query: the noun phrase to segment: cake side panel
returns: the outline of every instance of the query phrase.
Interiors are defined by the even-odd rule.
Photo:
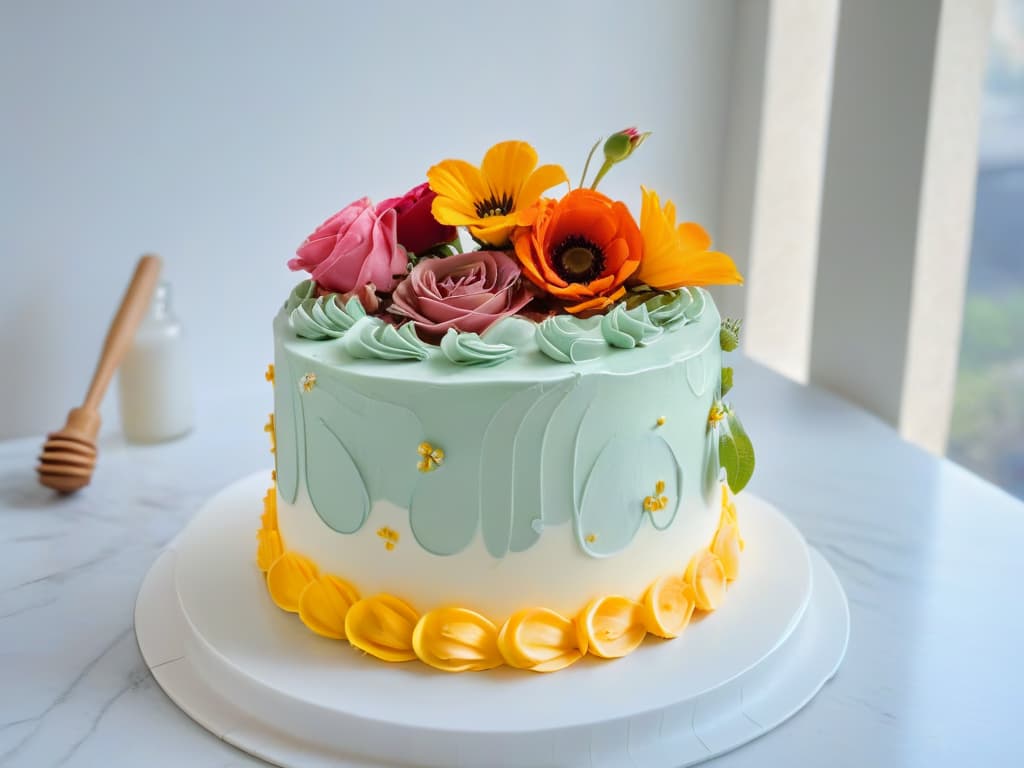
[[[572,615],[593,595],[618,593],[637,598],[655,577],[684,568],[693,552],[709,543],[718,521],[718,501],[708,492],[706,417],[719,385],[721,356],[716,333],[705,332],[705,345],[673,363],[631,374],[574,372],[559,379],[535,382],[494,380],[460,382],[458,369],[445,381],[435,373],[428,381],[417,380],[418,363],[406,364],[409,377],[356,375],[331,361],[329,346],[320,346],[317,360],[279,343],[288,330],[277,323],[275,407],[279,432],[293,413],[294,444],[278,441],[279,521],[286,546],[315,560],[322,570],[347,578],[364,594],[387,592],[403,597],[422,612],[438,605],[456,604],[475,609],[497,621],[524,606],[543,606]],[[290,498],[289,471],[294,466],[295,494]]]

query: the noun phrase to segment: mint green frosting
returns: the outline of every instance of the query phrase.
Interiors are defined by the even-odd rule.
[[[505,344],[494,344],[483,341],[477,333],[462,333],[454,329],[449,329],[441,341],[440,346],[443,355],[451,362],[460,365],[494,366],[506,362],[516,355],[517,351],[515,347]]]
[[[504,318],[484,332],[480,337],[486,342],[492,344],[503,344],[514,347],[519,350],[527,350],[532,348],[537,323],[522,317],[513,315]]]
[[[363,315],[345,333],[341,343],[345,350],[354,358],[388,360],[425,360],[428,356],[428,347],[417,337],[412,323],[405,323],[397,328],[376,317]]]
[[[637,531],[646,521],[661,531],[671,526],[679,510],[683,484],[683,471],[670,445],[661,437],[648,432],[613,438],[604,445],[590,471],[577,514],[576,532],[579,545],[587,553],[596,557],[606,557],[620,552],[631,542]],[[644,497],[655,495],[666,497],[667,503],[663,509],[649,512],[643,506]],[[662,493],[656,495],[656,483],[665,483]],[[593,541],[586,540],[594,533]],[[634,471],[641,466],[644,471]]]
[[[290,311],[282,311],[275,322],[278,487],[285,499],[293,498],[296,486],[304,487],[318,515],[333,531],[348,532],[375,525],[373,507],[384,500],[407,510],[415,545],[439,557],[458,553],[478,537],[495,559],[528,549],[551,527],[572,525],[582,554],[599,558],[624,549],[642,527],[667,528],[713,496],[718,469],[717,445],[705,430],[722,356],[718,339],[720,319],[712,301],[701,299],[701,315],[662,333],[656,342],[623,352],[609,345],[603,337],[600,318],[554,317],[540,324],[512,317],[481,336],[481,343],[519,348],[501,366],[461,365],[456,370],[442,348],[423,345],[408,324],[397,329],[372,316],[361,317],[334,343],[298,337],[290,327]],[[424,441],[444,451],[444,460],[430,472],[418,472],[418,445]],[[643,497],[654,494],[659,480],[665,483],[666,506],[654,512],[643,510]],[[586,369],[553,363],[587,359],[588,354],[602,359]],[[308,391],[294,384],[307,372],[316,373],[316,385]],[[405,366],[380,364],[379,360],[421,359],[422,364]],[[684,306],[696,303],[691,293]]]
[[[544,320],[537,327],[535,334],[536,344],[540,351],[556,362],[567,363],[581,363],[601,357],[606,351],[606,345],[600,333],[600,318],[581,319],[568,315],[555,315]]]
[[[671,330],[685,324],[697,321],[701,316],[705,308],[707,294],[699,287],[680,289],[667,294],[662,294],[650,300],[644,305],[648,310],[651,321],[655,324],[667,330]]]
[[[289,319],[291,326],[300,337],[315,340],[338,338],[354,326],[357,320],[367,315],[358,297],[353,296],[342,306],[339,295],[333,293],[319,298],[302,300],[291,312]]]
[[[295,388],[289,383],[293,380],[289,367],[291,356],[286,353],[283,336],[275,323],[275,360],[274,413],[276,448],[274,457],[278,491],[287,502],[292,503],[297,497],[299,482],[299,467],[302,461],[303,446],[301,445],[298,425],[302,423],[301,414],[296,410],[301,406],[292,395]]]
[[[315,298],[316,290],[316,283],[310,279],[306,279],[297,284],[291,292],[284,305],[285,311],[290,312],[298,306],[304,301],[311,298]]]
[[[631,349],[637,346],[645,346],[660,336],[663,332],[661,327],[652,322],[645,305],[641,305],[633,309],[627,309],[624,304],[618,304],[601,318],[601,332],[606,342],[611,346],[624,349]]]

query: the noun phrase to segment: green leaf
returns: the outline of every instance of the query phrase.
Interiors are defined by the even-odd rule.
[[[736,444],[734,439],[730,432],[721,423],[714,428],[718,431],[719,438],[719,462],[721,467],[725,469],[730,488],[733,488],[734,478],[738,477],[739,469],[739,456]]]
[[[726,429],[731,436],[736,453],[736,472],[728,475],[729,486],[733,493],[739,493],[747,484],[751,478],[755,467],[755,455],[751,440],[745,431],[740,421],[732,409],[728,409],[726,417]]]
[[[733,367],[723,367],[721,373],[721,396],[724,397],[731,389],[733,385]]]

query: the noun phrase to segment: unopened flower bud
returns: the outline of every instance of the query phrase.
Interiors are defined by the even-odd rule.
[[[611,135],[604,144],[604,155],[608,163],[617,163],[628,158],[637,147],[649,136],[651,132],[641,132],[635,127],[630,127]]]

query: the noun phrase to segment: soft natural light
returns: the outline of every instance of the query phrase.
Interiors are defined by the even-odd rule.
[[[948,456],[1020,497],[1024,497],[1024,268],[1024,118],[1024,0],[999,0],[996,5],[989,63],[984,90],[974,231],[955,404]]]

